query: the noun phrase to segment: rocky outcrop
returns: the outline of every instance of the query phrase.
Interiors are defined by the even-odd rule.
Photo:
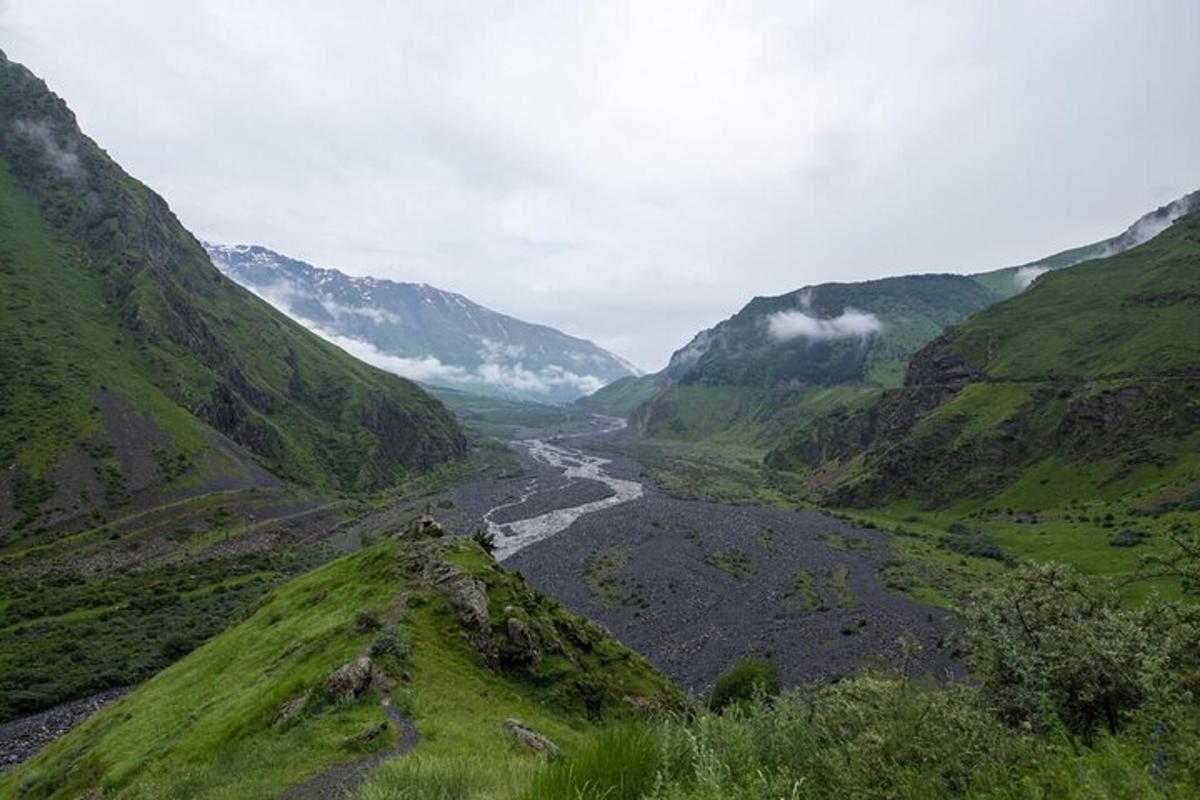
[[[512,647],[515,660],[520,663],[530,665],[536,665],[541,661],[542,655],[540,643],[527,622],[517,615],[515,609],[508,607],[505,613],[510,615],[506,618],[505,627],[507,638]]]
[[[988,362],[994,354],[995,344],[984,337],[965,335],[960,328],[950,327],[913,356],[906,370],[905,387],[931,386],[954,390],[960,389],[968,383],[983,379],[983,370],[977,365]]]
[[[264,423],[256,419],[249,405],[225,381],[216,384],[208,398],[195,410],[196,415],[217,430],[239,444],[264,457],[278,458],[283,450],[278,434]]]
[[[520,720],[512,719],[506,719],[503,726],[512,734],[517,741],[533,752],[552,758],[561,757],[562,751],[553,741],[532,729]]]
[[[489,624],[488,605],[489,601],[487,592],[483,584],[464,570],[450,564],[443,563],[435,567],[432,582],[455,610],[462,625],[470,631],[483,632],[487,630]]]
[[[1111,450],[1112,441],[1120,441],[1123,447],[1144,443],[1153,436],[1184,437],[1200,429],[1200,402],[1192,385],[1174,380],[1145,380],[1128,382],[1118,386],[1079,394],[1068,400],[1060,422],[1053,433],[1053,442],[1074,457],[1102,455]]]
[[[409,470],[425,471],[439,464],[463,458],[467,452],[466,436],[450,419],[444,427],[431,425],[431,416],[418,417],[381,394],[371,394],[364,405],[360,423],[377,436],[378,444],[365,464],[371,488],[382,488],[395,482],[397,466]]]

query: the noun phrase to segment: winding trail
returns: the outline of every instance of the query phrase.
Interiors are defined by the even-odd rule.
[[[291,787],[279,795],[279,800],[343,800],[364,781],[377,766],[390,759],[406,753],[418,743],[420,736],[416,729],[392,704],[389,696],[385,695],[381,699],[380,704],[389,722],[395,727],[399,734],[396,743],[389,749],[361,760],[336,765],[312,779]]]

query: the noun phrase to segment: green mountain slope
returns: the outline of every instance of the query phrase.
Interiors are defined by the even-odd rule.
[[[972,275],[917,275],[856,283],[812,285],[784,295],[754,299],[733,317],[700,333],[673,355],[667,367],[657,374],[617,381],[578,402],[599,412],[631,416],[641,433],[660,439],[705,439],[717,405],[726,422],[768,446],[780,443],[773,433],[807,420],[812,411],[830,412],[843,398],[821,387],[852,387],[856,397],[875,389],[901,386],[909,358],[949,326],[998,301],[1016,295],[1042,274],[1126,251],[1158,235],[1178,218],[1200,207],[1200,192],[1192,192],[1141,217],[1119,235],[1091,244],[1066,250],[1028,264]],[[779,390],[793,390],[797,413],[792,413],[785,395],[776,396]],[[822,408],[821,395],[836,402]],[[711,393],[706,387],[722,387]]]
[[[785,295],[756,299],[711,331],[705,349],[680,376],[679,383],[769,387],[866,383],[881,386],[899,385],[906,358],[946,326],[961,320],[992,302],[987,293],[973,279],[951,275],[917,275],[848,284],[833,283],[807,287]],[[864,318],[857,327],[847,316],[857,312]]]
[[[920,275],[849,284],[833,283],[807,287],[784,295],[755,298],[731,318],[697,335],[689,344],[675,353],[666,369],[655,375],[620,381],[582,401],[589,409],[628,415],[636,431],[653,439],[697,442],[703,440],[746,448],[741,455],[760,457],[788,431],[841,404],[859,405],[885,387],[899,385],[907,358],[949,324],[957,322],[993,301],[989,292],[971,278],[951,275]]]
[[[478,796],[491,796],[525,782],[543,760],[516,740],[504,722],[514,717],[570,753],[579,751],[598,733],[598,722],[647,710],[682,707],[682,695],[640,659],[584,619],[569,614],[500,567],[471,540],[432,537],[413,531],[332,563],[276,589],[260,602],[255,613],[87,721],[24,765],[0,776],[0,796],[18,798],[71,798],[99,790],[105,798],[266,798],[342,764],[393,751],[410,722],[419,736],[414,749],[394,767],[415,772],[469,774]],[[337,668],[365,655],[374,663],[349,690],[329,685]],[[290,717],[280,711],[299,698],[307,698]],[[408,723],[390,713],[388,707],[401,710]],[[376,781],[389,780],[386,766]]]
[[[1028,508],[1091,498],[1114,498],[1141,493],[1140,505],[1195,503],[1200,484],[1200,218],[1194,212],[1149,242],[1124,253],[1043,276],[1026,292],[988,309],[947,332],[913,358],[904,387],[887,392],[866,411],[822,417],[772,453],[767,461],[779,468],[819,470],[812,484],[834,503],[861,505],[908,498],[936,506],[971,498],[982,502],[990,498]]]
[[[631,376],[623,377],[576,401],[576,405],[588,410],[613,416],[626,417],[639,405],[649,400],[668,383],[659,373],[653,375]]]
[[[221,275],[160,197],[128,175],[80,131],[69,108],[29,71],[0,55],[0,282],[5,310],[0,320],[0,460],[9,467],[0,479],[0,530],[81,527],[100,522],[115,509],[135,509],[213,491],[276,486],[282,478],[324,491],[380,488],[465,454],[465,440],[449,412],[414,384],[361,363],[300,327]]]

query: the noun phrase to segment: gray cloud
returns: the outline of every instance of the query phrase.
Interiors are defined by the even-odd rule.
[[[67,178],[78,179],[82,177],[82,167],[78,153],[72,149],[58,143],[46,120],[17,120],[13,126],[15,131],[38,146],[47,162]]]
[[[1200,5],[1191,0],[978,3],[690,2],[379,3],[266,0],[253,3],[58,0],[0,5],[0,32],[9,55],[40,73],[75,109],[85,129],[134,174],[161,192],[194,232],[214,241],[252,241],[353,272],[437,285],[514,316],[547,322],[656,369],[697,331],[727,317],[753,295],[785,293],[801,285],[920,271],[965,271],[1017,264],[1116,233],[1143,212],[1200,185],[1200,104],[1180,100],[1200,93]]]

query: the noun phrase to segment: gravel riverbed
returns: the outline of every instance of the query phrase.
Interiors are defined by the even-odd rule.
[[[555,442],[559,461],[603,458],[603,479],[638,482],[639,495],[577,515],[566,526],[513,548],[500,530],[497,551],[508,567],[520,571],[530,583],[573,610],[604,624],[615,636],[693,693],[707,692],[717,675],[742,655],[763,655],[779,665],[785,684],[838,678],[868,667],[898,668],[943,680],[961,679],[965,673],[944,644],[956,621],[949,612],[893,594],[881,586],[878,571],[889,555],[885,536],[821,513],[676,499],[658,490],[635,461],[599,452],[581,439]],[[576,509],[594,503],[598,491],[593,481],[564,479],[564,470],[525,444],[516,443],[528,473],[520,478],[473,483],[457,492],[455,517],[478,521],[499,505],[507,522],[519,522],[523,511],[544,518],[550,508]],[[906,656],[899,641],[905,636],[918,647]]]

